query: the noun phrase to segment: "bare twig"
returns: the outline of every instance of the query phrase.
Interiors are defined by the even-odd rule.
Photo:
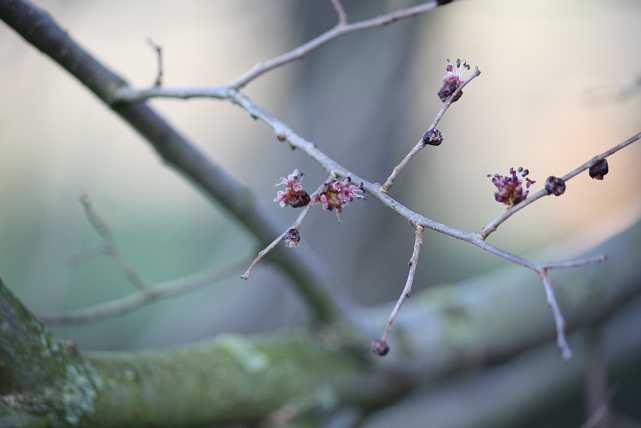
[[[228,84],[230,88],[240,89],[261,75],[269,71],[286,64],[302,58],[312,51],[329,42],[341,36],[349,33],[366,29],[384,26],[400,20],[409,18],[424,13],[432,11],[438,6],[436,1],[430,1],[423,4],[400,10],[374,18],[350,24],[338,25],[304,44],[286,53],[272,59],[257,64],[251,69],[243,74],[239,77]]]
[[[338,16],[338,25],[346,25],[348,22],[347,16],[344,8],[340,0],[331,0],[333,6]]]
[[[190,278],[171,281],[163,284],[155,285],[141,275],[127,262],[117,246],[107,225],[94,209],[88,194],[84,193],[79,197],[89,221],[102,238],[105,247],[100,248],[96,247],[82,256],[82,258],[96,256],[99,252],[109,255],[131,283],[138,289],[137,293],[64,314],[48,314],[40,316],[41,320],[51,325],[60,324],[85,324],[102,320],[127,313],[154,301],[178,295],[185,294],[204,287],[229,276],[242,265],[246,263],[246,258],[232,263],[215,271]],[[80,262],[77,258],[74,263]]]
[[[205,287],[231,276],[247,263],[247,259],[243,258],[219,268],[212,272],[196,276],[154,285],[152,288],[140,291],[124,297],[84,308],[79,310],[61,314],[43,314],[38,317],[48,325],[76,325],[92,323],[125,314],[155,301],[189,293]]]
[[[266,61],[258,63],[248,71],[232,81],[228,85],[196,88],[161,88],[154,86],[147,89],[137,90],[124,86],[111,93],[111,103],[115,104],[119,102],[132,102],[150,98],[179,98],[183,99],[200,97],[213,98],[226,98],[228,89],[241,89],[255,79],[265,73],[281,66],[300,59],[329,42],[343,35],[362,30],[385,26],[395,22],[429,12],[435,9],[438,5],[436,1],[431,1],[412,7],[400,10],[371,19],[348,24],[346,15],[340,1],[331,0],[340,20],[338,25],[295,49]]]
[[[391,174],[387,179],[381,189],[384,193],[388,191],[402,171],[413,157],[422,149],[426,146],[425,142],[421,139],[415,146],[393,170]],[[435,129],[437,125],[456,97],[469,82],[481,74],[477,66],[472,73],[443,104],[439,112],[427,131]]]
[[[417,224],[415,231],[415,240],[412,255],[408,263],[409,267],[409,271],[405,286],[395,306],[392,311],[388,320],[383,334],[380,339],[383,343],[387,343],[387,339],[393,323],[401,307],[405,300],[410,297],[420,250],[422,243],[423,227]]]
[[[557,347],[561,353],[563,360],[568,362],[572,357],[572,353],[565,335],[565,330],[566,324],[557,302],[553,291],[553,287],[548,275],[547,270],[542,269],[538,272],[542,281],[546,295],[547,302],[551,309],[554,317],[557,336]]]
[[[106,253],[110,255],[116,264],[130,282],[138,289],[144,291],[150,290],[152,286],[150,282],[136,271],[125,259],[116,245],[109,228],[105,222],[100,217],[94,209],[91,203],[89,196],[84,192],[80,197],[80,201],[82,204],[86,215],[89,221],[101,237],[104,243]]]
[[[153,84],[153,87],[158,87],[162,86],[163,71],[162,48],[161,46],[156,44],[150,39],[148,39],[149,45],[155,50],[157,57],[157,67],[158,69],[156,78]]]

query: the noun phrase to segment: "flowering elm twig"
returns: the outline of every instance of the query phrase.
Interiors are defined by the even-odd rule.
[[[384,25],[434,9],[440,2],[430,2],[415,7],[402,10],[373,19],[352,24],[340,24],[341,16],[337,26],[294,50],[268,61],[257,64],[250,70],[226,86],[198,88],[176,89],[151,88],[141,91],[126,87],[116,91],[111,98],[111,103],[136,101],[152,97],[168,97],[179,98],[208,97],[226,99],[244,109],[255,119],[260,119],[270,126],[279,140],[288,142],[293,148],[297,148],[319,163],[324,169],[337,177],[351,177],[362,184],[362,189],[376,198],[385,205],[417,226],[426,227],[455,238],[463,240],[507,260],[534,270],[538,272],[547,265],[534,263],[504,251],[485,242],[486,237],[515,212],[548,194],[548,190],[542,190],[507,210],[501,216],[477,233],[459,230],[434,221],[412,211],[386,194],[403,167],[392,174],[383,186],[365,181],[343,167],[316,148],[314,144],[299,137],[287,126],[259,107],[238,91],[251,81],[270,70],[303,57],[310,52],[339,36],[350,32]],[[563,179],[569,179],[612,153],[607,154],[598,156],[582,167],[566,175]],[[641,138],[641,133],[616,148],[610,149],[613,153]],[[445,104],[433,124],[438,122],[449,106]],[[452,92],[450,99],[454,101],[460,94],[460,87]],[[556,304],[555,318],[557,325],[564,325],[558,322],[560,312]],[[415,149],[403,164],[402,167],[419,151]],[[575,267],[587,262],[576,261],[570,263]],[[425,145],[423,138],[418,145]],[[564,343],[564,335],[558,339]],[[434,125],[427,130],[435,131]],[[473,75],[481,72],[475,69]]]
[[[484,240],[500,226],[504,222],[514,214],[534,202],[546,196],[550,195],[549,191],[544,188],[533,194],[524,200],[505,210],[500,215],[487,225],[482,228],[478,233],[479,237]],[[608,157],[635,142],[641,139],[641,133],[639,133],[598,155],[561,177],[562,182],[566,182],[592,166],[597,164]]]
[[[462,89],[471,81],[480,75],[480,70],[476,66],[472,73],[468,78],[461,82],[454,92],[444,101],[440,110],[425,134],[426,135],[431,131],[436,130],[436,127],[453,102],[457,100],[459,95],[462,94]],[[387,192],[391,187],[402,171],[413,157],[422,149],[426,146],[426,141],[423,137],[405,157],[394,169],[381,188],[382,191]]]

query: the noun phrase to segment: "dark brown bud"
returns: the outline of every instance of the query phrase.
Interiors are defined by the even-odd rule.
[[[386,342],[386,341],[380,338],[373,341],[371,347],[373,353],[380,356],[385,356],[389,351],[389,347]]]
[[[439,146],[443,142],[443,137],[442,133],[438,130],[434,128],[430,128],[423,134],[422,139],[423,143],[427,145]]]
[[[557,177],[551,176],[546,179],[545,187],[546,191],[550,194],[554,194],[555,196],[559,196],[563,194],[566,189],[566,185],[564,180]]]
[[[285,243],[288,247],[292,248],[297,247],[300,241],[300,235],[297,229],[292,228],[287,231],[284,238]]]
[[[290,202],[290,206],[293,208],[297,208],[305,206],[310,202],[310,197],[307,193],[307,192],[303,190],[298,194],[294,196],[296,197],[291,198]]]
[[[608,164],[607,159],[602,159],[602,160],[593,165],[589,169],[589,174],[591,178],[598,180],[603,180],[604,176],[609,172],[609,168]]]

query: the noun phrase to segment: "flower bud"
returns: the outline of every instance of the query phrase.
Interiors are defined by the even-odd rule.
[[[566,185],[564,180],[557,177],[551,176],[546,179],[545,187],[546,191],[550,194],[554,194],[555,196],[559,196],[563,194],[566,189]]]
[[[591,178],[598,180],[603,180],[604,176],[609,172],[609,168],[608,164],[607,159],[602,159],[602,160],[593,165],[589,169],[589,174]]]
[[[385,356],[389,351],[389,347],[386,341],[380,338],[378,338],[372,342],[371,347],[373,353],[380,356]]]
[[[300,235],[297,229],[292,228],[287,231],[284,238],[285,243],[288,247],[293,248],[299,245],[300,239]]]
[[[422,139],[423,143],[427,145],[439,146],[443,142],[443,137],[442,133],[438,130],[434,128],[430,128],[423,134]]]

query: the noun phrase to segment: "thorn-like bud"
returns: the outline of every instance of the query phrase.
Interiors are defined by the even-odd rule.
[[[293,248],[298,246],[300,241],[300,234],[297,229],[292,228],[287,231],[285,235],[284,240],[285,243],[288,247]]]
[[[603,180],[604,176],[609,172],[609,168],[608,164],[607,159],[602,159],[602,160],[593,165],[589,169],[589,174],[591,178],[598,180]]]
[[[551,176],[546,179],[545,188],[548,193],[556,196],[560,196],[564,193],[566,189],[566,185],[564,180],[557,177]]]
[[[389,351],[389,347],[386,341],[380,338],[378,338],[372,342],[371,347],[373,353],[380,356],[385,356]]]
[[[443,135],[439,130],[434,128],[430,128],[423,134],[422,139],[423,143],[427,145],[439,146],[443,141]]]

